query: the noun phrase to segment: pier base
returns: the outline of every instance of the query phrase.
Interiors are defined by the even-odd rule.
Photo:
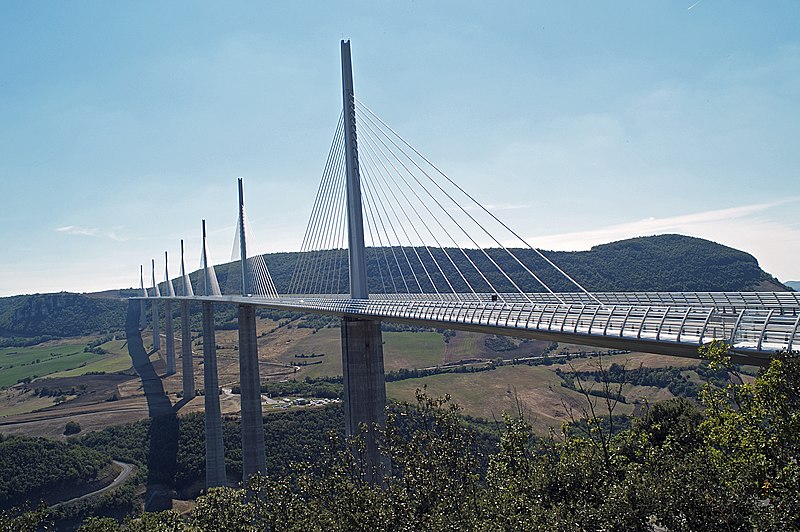
[[[216,349],[213,304],[209,302],[203,302],[202,307],[204,368],[205,443],[206,451],[206,488],[215,487],[225,485],[226,479],[224,452],[217,369]]]
[[[346,431],[347,437],[359,435],[364,438],[365,448],[364,458],[366,462],[368,481],[381,483],[385,475],[389,474],[390,465],[387,457],[379,452],[376,429],[385,426],[385,414],[386,398],[381,327],[378,321],[343,318],[341,322],[342,352],[344,387],[344,402]]]
[[[256,327],[256,308],[250,305],[239,305],[239,328],[240,386],[243,478],[244,482],[252,475],[257,473],[266,474],[266,466],[260,379]]]

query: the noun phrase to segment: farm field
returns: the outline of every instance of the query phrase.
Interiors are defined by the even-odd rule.
[[[450,373],[387,383],[387,396],[392,400],[414,402],[417,389],[424,389],[429,396],[442,396],[449,393],[453,402],[461,406],[465,414],[490,420],[502,421],[504,412],[517,413],[517,401],[538,434],[546,434],[550,428],[558,429],[566,418],[565,406],[578,410],[585,400],[579,393],[560,386],[561,380],[550,367],[520,365],[499,367],[494,370],[475,373]],[[629,414],[632,410],[631,405],[622,405]]]
[[[555,372],[592,371],[597,369],[598,357],[572,359],[569,363],[536,366],[518,365],[504,365],[492,370],[470,373],[447,373],[386,383],[387,397],[399,401],[414,402],[417,389],[424,389],[429,396],[442,396],[449,393],[453,402],[461,406],[465,414],[492,420],[502,420],[504,412],[515,413],[521,409],[538,434],[545,436],[550,429],[559,430],[563,422],[567,420],[570,408],[578,416],[588,400],[579,392],[561,385],[563,381]],[[700,364],[698,360],[659,355],[636,353],[602,356],[602,365],[607,368],[614,362],[629,369],[639,368],[694,367]],[[668,389],[651,386],[638,386],[624,384],[621,391],[626,401],[616,405],[615,414],[632,414],[638,404],[669,399],[675,397]],[[581,381],[585,389],[600,390],[601,385],[593,381]],[[685,370],[685,374],[695,382],[703,383],[693,370]],[[569,346],[576,350],[581,346]],[[592,397],[592,401],[598,401],[598,397]],[[616,385],[612,384],[612,390],[616,390]]]
[[[91,372],[102,372],[111,373],[128,370],[132,366],[130,356],[127,351],[127,342],[123,340],[114,340],[98,346],[107,351],[107,355],[96,355],[97,359],[89,362],[84,365],[50,375],[52,377],[66,377],[82,375]],[[155,360],[158,355],[156,355],[150,359]]]
[[[299,370],[292,376],[297,379],[333,376],[341,375],[341,334],[339,328],[323,328],[314,333],[312,329],[281,329],[282,333],[276,333],[259,341],[260,359],[287,365],[299,365]],[[385,370],[390,371],[405,368],[421,368],[442,364],[445,344],[441,334],[433,332],[383,332]],[[315,357],[306,357],[311,354],[324,355]]]
[[[0,348],[0,388],[4,388],[17,383],[21,379],[46,376],[58,372],[73,369],[85,364],[97,361],[106,356],[84,351],[85,343],[77,345],[43,345],[28,347]]]
[[[10,420],[30,413],[35,417],[26,423],[30,430],[51,411],[55,419],[61,420],[67,410],[86,417],[94,404],[102,404],[102,409],[114,408],[116,415],[128,419],[147,414],[140,403],[142,390],[139,378],[129,378],[112,388],[94,382],[91,373],[105,373],[108,378],[124,377],[114,374],[132,368],[125,340],[113,340],[99,345],[107,354],[84,353],[85,345],[95,339],[90,337],[26,348],[0,349],[0,381],[7,389],[0,391],[0,415]],[[387,383],[387,395],[392,400],[414,401],[416,389],[425,387],[431,396],[449,395],[471,416],[502,420],[503,412],[515,412],[519,404],[539,434],[546,434],[550,428],[558,429],[567,418],[567,410],[572,407],[577,413],[586,400],[579,392],[560,385],[563,381],[556,373],[557,367],[563,372],[596,370],[596,358],[574,358],[570,363],[534,366],[504,365],[492,370],[473,373],[448,373]],[[554,348],[549,342],[493,338],[482,334],[459,331],[447,339],[439,332],[387,332],[383,333],[385,370],[430,368],[471,360],[489,360],[537,357],[545,352],[582,351],[585,347],[562,344]],[[260,370],[262,381],[341,376],[341,338],[339,328],[325,327],[317,330],[284,322],[258,319]],[[81,395],[55,408],[54,399],[9,387],[19,379],[34,376],[59,380],[61,388],[85,383],[88,387]],[[237,330],[218,330],[216,336],[220,386],[232,386],[239,381],[238,334]],[[632,353],[603,356],[603,365],[620,364],[629,369],[675,366],[691,368],[699,364],[698,360]],[[655,387],[625,385],[623,392],[627,402],[619,405],[617,413],[632,413],[638,401],[655,401],[673,397],[669,390]],[[176,404],[182,397],[181,364],[179,359],[176,374],[162,377],[163,386],[171,401]],[[202,338],[195,336],[193,343],[195,383],[202,390],[203,374]],[[165,346],[162,332],[162,351],[149,357],[160,376],[164,373]],[[238,396],[224,394],[223,412],[238,413]],[[194,400],[180,409],[182,413],[202,409],[202,400]],[[147,349],[152,341],[152,333],[147,329],[141,333]],[[696,383],[701,381],[694,371],[687,369],[684,376]],[[115,417],[91,415],[95,423],[110,421]],[[29,387],[54,386],[47,382],[34,381]],[[105,402],[115,392],[121,400],[116,403]],[[180,354],[180,337],[176,334],[176,353]],[[50,424],[48,430],[57,430],[58,423]]]

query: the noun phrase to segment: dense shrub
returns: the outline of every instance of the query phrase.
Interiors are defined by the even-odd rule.
[[[110,463],[110,456],[80,445],[74,445],[41,438],[7,437],[0,442],[0,507],[10,507],[29,501],[35,501],[42,497],[62,490],[79,486],[95,478],[100,470]]]

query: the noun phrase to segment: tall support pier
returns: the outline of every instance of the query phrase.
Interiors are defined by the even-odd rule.
[[[342,318],[341,325],[346,435],[351,436],[361,434],[366,445],[365,457],[369,480],[380,483],[390,467],[388,459],[379,452],[375,429],[385,425],[386,393],[380,321]],[[355,106],[351,58],[349,41],[341,41],[341,48],[345,141],[349,268],[351,299],[368,299],[362,205],[355,116]]]
[[[147,324],[146,311],[146,299],[148,296],[148,294],[144,284],[143,277],[143,265],[140,265],[140,291],[143,298],[140,302],[139,330],[142,331],[146,328]]]
[[[152,268],[152,294],[155,299],[151,302],[152,321],[153,343],[153,351],[160,351],[160,323],[158,307],[158,297],[160,297],[160,291],[155,279],[155,261],[153,258],[151,262]]]
[[[203,300],[202,305],[204,394],[205,420],[205,436],[206,488],[225,485],[226,479],[223,438],[222,429],[217,368],[216,345],[213,303]],[[203,248],[202,255],[204,278],[204,296],[212,295],[211,282],[207,256],[205,219],[202,223],[202,236]]]
[[[260,377],[259,370],[255,307],[251,305],[239,305],[238,325],[239,329],[240,385],[243,476],[244,480],[257,473],[266,474],[266,467]],[[238,178],[239,216],[242,287],[242,296],[250,295],[249,276],[247,260],[243,187],[242,179]]]
[[[181,332],[181,346],[182,378],[183,396],[186,401],[190,400],[194,398],[196,394],[193,368],[192,351],[192,342],[190,324],[189,302],[181,299],[180,304]],[[184,247],[184,241],[181,239],[181,285],[180,290],[182,296],[192,296],[194,295],[191,283],[185,268]]]
[[[172,301],[168,298],[165,302],[165,332],[166,336],[165,340],[166,344],[166,374],[171,375],[176,373],[176,364],[173,320],[172,309]],[[174,297],[175,293],[174,288],[169,276],[168,261],[168,254],[165,250],[165,295],[169,297]]]

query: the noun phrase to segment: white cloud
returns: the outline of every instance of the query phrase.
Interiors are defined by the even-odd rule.
[[[128,241],[127,237],[121,236],[116,232],[124,227],[122,226],[116,226],[107,231],[102,231],[98,228],[94,227],[83,227],[70,225],[56,228],[55,231],[58,232],[71,235],[75,235],[107,238],[116,241]]]
[[[527,204],[499,203],[493,204],[489,203],[482,207],[492,212],[501,211],[514,210],[527,209],[531,208],[531,205]],[[464,207],[465,211],[479,211],[483,210],[483,209],[473,204],[471,204]],[[452,203],[446,206],[451,207]]]

